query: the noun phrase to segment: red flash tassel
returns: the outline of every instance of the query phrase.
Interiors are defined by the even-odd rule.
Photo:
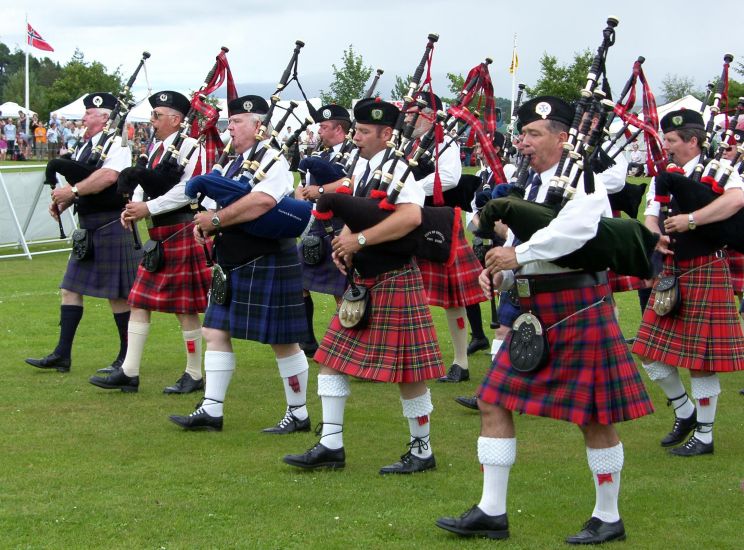
[[[455,320],[457,321],[457,325],[459,330],[463,330],[465,327],[464,317],[459,317]]]
[[[312,214],[316,219],[324,221],[329,220],[333,217],[333,212],[330,210],[326,212],[320,212],[314,209],[313,208],[312,213]]]
[[[708,397],[704,397],[706,398],[700,398],[698,401],[701,406],[709,406],[710,404],[710,398]]]
[[[426,425],[429,421],[429,416],[427,415],[423,415],[425,416],[421,416],[417,417],[418,425],[421,426]]]
[[[350,186],[342,185],[337,188],[335,192],[337,193],[351,195],[352,191]]]
[[[613,483],[612,473],[605,473],[603,474],[597,474],[597,477],[598,485],[602,485],[604,483]]]
[[[300,387],[300,383],[298,378],[295,374],[294,376],[290,376],[287,380],[289,385],[293,391],[295,393],[299,393],[301,389]]]
[[[388,202],[386,197],[379,204],[379,208],[385,210],[391,211],[395,211],[396,210],[396,206],[395,205]]]
[[[193,340],[187,340],[186,342],[187,352],[190,353],[196,353],[196,342]]]

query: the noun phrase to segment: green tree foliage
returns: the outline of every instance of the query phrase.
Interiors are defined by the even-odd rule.
[[[407,94],[410,82],[412,78],[411,74],[405,77],[395,76],[395,83],[390,93],[391,99],[395,101],[402,101],[404,96]]]
[[[679,99],[688,95],[692,95],[701,99],[704,97],[704,93],[695,89],[695,82],[691,77],[676,75],[678,74],[667,74],[662,81],[661,86],[661,95],[666,103]]]
[[[565,100],[570,101],[580,98],[580,90],[584,88],[586,84],[588,71],[593,59],[594,55],[589,49],[579,52],[575,52],[573,62],[569,64],[560,64],[556,56],[552,56],[545,52],[540,59],[541,72],[537,82],[534,87],[526,87],[526,93],[531,97],[546,95],[551,95],[563,98]]]
[[[361,98],[366,90],[365,86],[373,71],[371,67],[365,66],[361,55],[354,52],[352,44],[343,52],[341,68],[333,64],[332,69],[334,80],[329,86],[329,91],[321,91],[320,96],[323,103],[334,103],[347,108],[351,108],[353,100]]]

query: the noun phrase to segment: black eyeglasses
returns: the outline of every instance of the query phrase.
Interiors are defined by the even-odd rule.
[[[177,115],[165,113],[161,113],[153,110],[150,114],[151,119],[159,120],[160,117],[165,116],[175,116]]]

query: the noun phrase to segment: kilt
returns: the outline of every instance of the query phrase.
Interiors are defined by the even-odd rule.
[[[416,257],[416,261],[419,267],[429,305],[442,307],[446,309],[466,306],[479,303],[487,300],[478,282],[478,278],[483,268],[473,252],[472,248],[465,238],[461,223],[460,228],[453,244],[456,248],[454,262],[449,266],[442,263],[435,263],[428,260]]]
[[[228,305],[219,305],[210,301],[205,314],[203,326],[229,332],[232,338],[256,341],[269,344],[284,344],[297,343],[308,339],[304,300],[302,295],[301,266],[294,243],[275,254],[266,254],[230,271],[231,299]]]
[[[523,311],[532,310],[547,327],[564,320],[547,332],[550,349],[549,363],[542,369],[532,374],[523,374],[511,369],[508,351],[511,333],[507,338],[495,357],[494,362],[479,389],[478,396],[484,401],[517,412],[569,421],[578,425],[585,425],[593,420],[605,425],[636,418],[652,413],[653,408],[613,313],[609,284],[535,295],[520,302]],[[566,318],[584,308],[589,308],[569,318]],[[604,298],[600,305],[589,306]]]
[[[312,266],[303,263],[302,267],[303,283],[303,290],[312,291],[335,296],[342,296],[347,286],[346,278],[335,265],[331,257],[332,247],[331,243],[332,237],[327,234],[320,221],[314,220],[307,234],[322,237],[325,254],[324,259],[316,265]],[[332,218],[336,236],[343,226],[343,222],[337,218]],[[302,241],[298,245],[298,253],[302,259]]]
[[[191,314],[203,312],[207,306],[207,295],[211,281],[211,272],[207,264],[202,247],[196,243],[192,231],[193,223],[182,223],[172,225],[149,228],[150,239],[163,241],[164,264],[161,269],[153,273],[147,271],[140,265],[134,285],[129,295],[128,302],[131,306],[150,311]]]
[[[631,291],[646,288],[646,284],[645,280],[638,277],[627,275],[620,275],[610,270],[608,272],[608,278],[610,287],[613,293],[617,293]]]
[[[634,353],[644,358],[692,370],[714,372],[726,372],[744,369],[744,338],[732,291],[727,260],[712,254],[677,262],[682,274],[692,269],[699,268],[679,278],[681,305],[677,314],[659,317],[653,310],[654,296],[652,292],[632,349]],[[665,260],[663,275],[671,272],[672,260]]]
[[[336,312],[314,358],[319,363],[338,371],[355,377],[382,382],[401,383],[417,382],[441,377],[446,373],[430,310],[427,304],[419,271],[415,264],[408,264],[402,268],[384,273],[376,277],[364,279],[355,276],[355,281],[370,288],[370,314],[367,326],[363,329],[347,329],[341,326]]]
[[[736,293],[740,293],[744,292],[744,254],[730,249],[727,250],[732,289]]]
[[[79,261],[71,254],[60,288],[87,296],[109,299],[124,299],[128,297],[136,276],[137,268],[142,256],[142,250],[134,250],[132,233],[119,223],[120,211],[109,211],[80,216],[80,226],[86,228],[101,228],[94,231],[92,236],[93,248],[93,258]]]

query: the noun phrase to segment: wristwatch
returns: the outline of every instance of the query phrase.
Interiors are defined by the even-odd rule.
[[[365,246],[367,241],[365,236],[360,232],[357,237],[357,241],[361,248]]]
[[[79,198],[79,192],[77,186],[71,186],[71,188],[70,188],[73,193],[75,197],[75,198]]]
[[[693,213],[689,213],[688,216],[688,229],[691,230],[695,230],[696,228],[696,224],[695,222]]]
[[[318,194],[322,196],[324,193],[324,187],[322,186],[318,186]]]
[[[211,222],[214,227],[218,229],[222,226],[221,225],[220,219],[217,213],[215,213],[211,219]]]

